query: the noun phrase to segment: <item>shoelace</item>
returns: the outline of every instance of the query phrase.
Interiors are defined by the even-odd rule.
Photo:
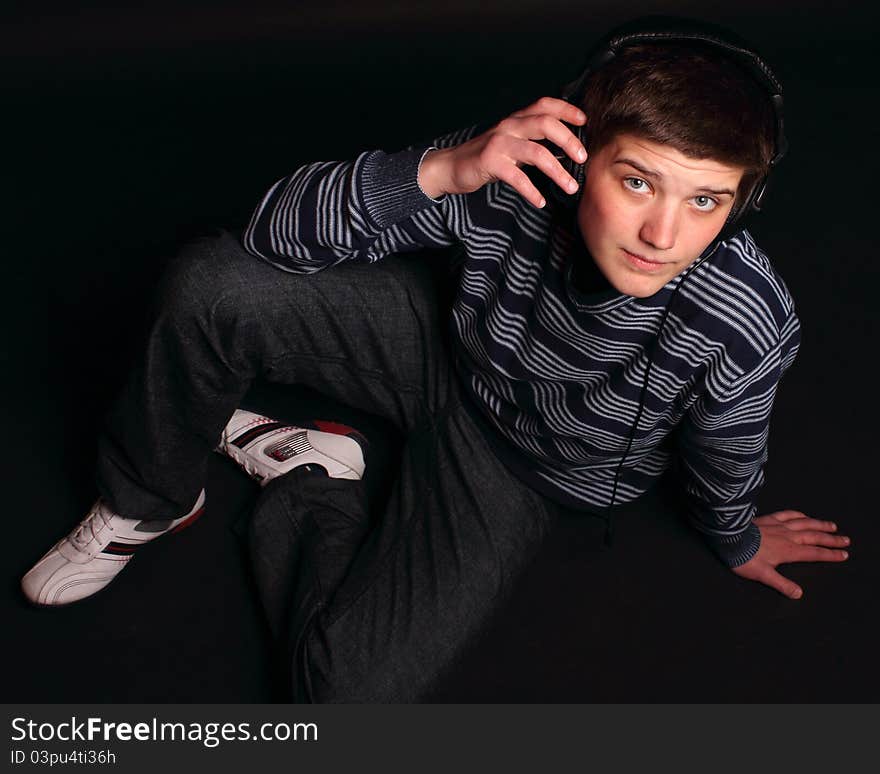
[[[106,527],[110,527],[112,516],[104,507],[100,500],[96,505],[94,509],[69,537],[69,541],[77,551],[84,551],[90,542],[96,539],[101,531]]]

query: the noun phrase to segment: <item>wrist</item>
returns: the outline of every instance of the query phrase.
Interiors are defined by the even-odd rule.
[[[720,539],[716,545],[716,550],[724,562],[732,569],[739,567],[752,559],[757,553],[761,546],[762,538],[760,530],[757,525],[751,522],[746,529],[738,535]]]
[[[448,155],[448,149],[429,148],[423,156],[418,169],[417,181],[420,189],[429,198],[436,200],[443,196],[447,193],[446,174],[446,159]]]

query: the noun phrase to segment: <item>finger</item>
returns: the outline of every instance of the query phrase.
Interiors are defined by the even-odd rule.
[[[577,183],[548,149],[540,144],[517,138],[512,138],[509,153],[510,157],[516,162],[529,164],[538,168],[566,192],[573,195],[577,190]]]
[[[509,184],[517,191],[528,201],[538,208],[544,207],[546,202],[543,196],[533,184],[527,175],[518,167],[514,164],[508,163],[501,168],[495,175],[496,178]]]
[[[556,147],[560,148],[565,154],[578,163],[583,163],[587,157],[587,150],[579,138],[559,120],[546,115],[529,117],[524,120],[527,138],[535,140],[547,140],[553,145],[549,149],[554,157],[558,156]],[[540,143],[546,147],[546,143]]]
[[[816,546],[799,546],[795,549],[790,551],[786,557],[781,563],[804,562],[841,562],[847,560],[849,555],[847,551],[838,549],[833,549]]]
[[[787,529],[794,531],[812,530],[813,531],[819,530],[827,532],[835,532],[838,526],[832,521],[824,521],[807,517],[805,517],[784,522]]]
[[[803,595],[803,591],[799,585],[779,573],[775,570],[768,567],[761,575],[758,580],[766,585],[770,586],[789,598],[798,599]]]
[[[850,545],[850,540],[847,536],[828,534],[827,532],[811,530],[802,530],[794,533],[789,539],[801,545],[812,545],[839,548]]]
[[[539,114],[507,119],[499,124],[500,136],[506,139],[515,138],[530,140],[537,140],[537,144],[547,149],[552,157],[559,159],[566,155],[578,163],[586,161],[587,151],[580,139],[558,119],[548,114]],[[521,150],[519,155],[515,155],[516,160],[540,166],[534,157],[523,156]],[[553,179],[553,174],[547,174]]]
[[[803,519],[807,518],[806,514],[793,510],[783,510],[768,514],[767,518],[769,518],[779,522],[790,522],[797,519]]]
[[[511,117],[519,118],[547,113],[569,123],[582,124],[586,122],[586,115],[578,107],[567,101],[560,98],[545,96],[525,108],[511,113]]]

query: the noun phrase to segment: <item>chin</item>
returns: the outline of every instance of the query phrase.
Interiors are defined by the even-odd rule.
[[[609,279],[613,287],[620,293],[637,298],[646,298],[651,296],[658,292],[666,284],[667,280],[662,281],[655,279],[649,281],[645,278],[632,276],[634,277],[628,277]]]
[[[664,282],[660,284],[655,284],[647,288],[643,286],[636,290],[628,294],[637,298],[647,298],[653,296],[663,288],[666,283]]]

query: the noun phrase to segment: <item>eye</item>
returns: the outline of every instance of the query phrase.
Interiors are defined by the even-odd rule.
[[[627,177],[623,179],[624,186],[630,190],[638,192],[642,192],[648,190],[648,183],[643,179],[636,177]]]
[[[712,212],[719,204],[718,200],[706,195],[699,195],[693,198],[698,210],[705,212]]]

